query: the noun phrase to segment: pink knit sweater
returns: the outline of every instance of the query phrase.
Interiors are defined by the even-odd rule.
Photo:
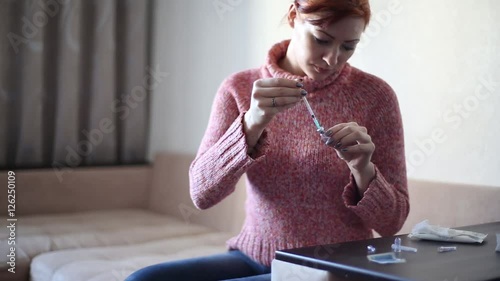
[[[205,209],[218,203],[234,191],[236,182],[246,172],[247,178],[246,218],[240,234],[226,242],[231,249],[238,249],[262,264],[269,266],[277,250],[371,238],[373,229],[382,235],[393,235],[401,228],[409,211],[402,122],[397,99],[391,87],[381,79],[346,64],[340,73],[321,81],[293,75],[280,68],[276,62],[285,55],[289,40],[274,45],[269,52],[266,64],[260,68],[240,72],[232,75],[225,80],[216,94],[208,126],[196,157],[190,168],[190,189],[192,200],[198,208]],[[338,123],[353,121],[366,127],[376,147],[372,160],[376,167],[376,175],[361,199],[349,169],[344,161],[338,158],[333,148],[323,144],[303,103],[277,115],[263,133],[259,150],[252,158],[247,153],[247,146],[242,124],[243,116],[249,107],[253,82],[259,78],[279,77],[293,79],[304,78],[304,88],[309,92],[308,99],[322,125],[328,128]]]

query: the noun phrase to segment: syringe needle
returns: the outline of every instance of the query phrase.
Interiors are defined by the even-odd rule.
[[[303,99],[308,110],[312,118],[314,123],[317,128],[317,130],[321,135],[324,134],[324,128],[320,125],[319,121],[316,117],[306,97],[304,95]]]

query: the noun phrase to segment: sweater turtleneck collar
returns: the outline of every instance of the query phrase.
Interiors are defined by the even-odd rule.
[[[281,68],[278,63],[286,54],[290,41],[291,40],[284,40],[284,41],[277,43],[269,50],[266,62],[265,68],[270,76],[277,78],[284,78],[294,80],[304,79],[303,80],[304,87],[307,91],[312,92],[320,90],[325,87],[326,87],[335,82],[340,83],[346,79],[351,71],[351,67],[347,62],[340,71],[333,74],[322,80],[314,80],[306,76],[301,76],[289,73],[289,72]]]

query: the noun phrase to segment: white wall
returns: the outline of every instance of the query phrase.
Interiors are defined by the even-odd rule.
[[[399,98],[405,126],[406,152],[409,176],[415,178],[500,186],[500,147],[496,144],[500,139],[500,131],[497,123],[500,119],[500,112],[494,109],[500,108],[500,56],[498,52],[500,45],[499,29],[500,1],[476,0],[450,0],[430,1],[393,0],[389,1],[372,1],[374,10],[373,22],[365,34],[363,47],[353,60],[352,64],[386,79],[395,89]]]
[[[158,64],[161,71],[169,73],[169,77],[160,83],[152,95],[152,114],[150,152],[150,159],[156,151],[171,151],[187,153],[195,153],[205,129],[214,95],[221,81],[229,74],[248,67],[250,59],[251,43],[247,34],[250,28],[247,10],[249,6],[246,1],[226,12],[216,9],[212,0],[158,0],[156,6],[154,57],[153,64]]]
[[[371,0],[373,18],[350,64],[379,76],[390,83],[398,94],[405,126],[406,152],[410,178],[500,186],[500,146],[496,144],[500,137],[497,123],[500,119],[500,72],[500,44],[499,31],[500,1],[492,0],[418,0]],[[160,150],[195,153],[206,127],[213,97],[222,79],[232,72],[261,65],[270,46],[280,40],[287,38],[290,30],[282,20],[291,0],[168,0],[159,0],[157,7],[154,62],[171,75],[153,93],[150,155]]]

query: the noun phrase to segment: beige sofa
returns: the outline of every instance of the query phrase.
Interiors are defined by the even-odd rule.
[[[0,232],[0,280],[60,281],[65,280],[121,281],[132,272],[145,266],[165,261],[218,253],[226,250],[225,241],[242,227],[244,188],[240,187],[226,200],[212,209],[202,212],[194,207],[189,197],[188,182],[188,168],[193,156],[160,153],[152,165],[112,167],[78,168],[63,173],[61,182],[52,169],[16,171],[16,227],[15,238],[16,246],[15,275],[9,272],[7,253],[10,247],[6,241],[10,234],[4,224],[8,218],[0,217],[2,225]],[[0,194],[0,209],[7,210],[7,191]],[[0,182],[7,183],[7,171],[1,171]]]
[[[79,168],[63,173],[61,182],[52,169],[16,171],[16,274],[7,272],[7,240],[9,233],[5,226],[0,229],[0,280],[25,280],[40,281],[82,280],[105,281],[121,280],[137,269],[160,262],[221,252],[225,250],[225,240],[239,230],[244,218],[244,178],[239,182],[235,193],[215,207],[204,211],[196,210],[189,197],[188,168],[193,156],[159,153],[152,165],[112,167]],[[440,183],[410,180],[411,211],[407,222],[400,233],[407,233],[414,224],[424,219],[430,219],[432,223],[448,226],[459,226],[500,220],[500,188]],[[0,208],[7,210],[7,192],[0,193]],[[7,183],[7,172],[1,171],[0,181]],[[7,221],[7,217],[0,217],[3,224]]]

